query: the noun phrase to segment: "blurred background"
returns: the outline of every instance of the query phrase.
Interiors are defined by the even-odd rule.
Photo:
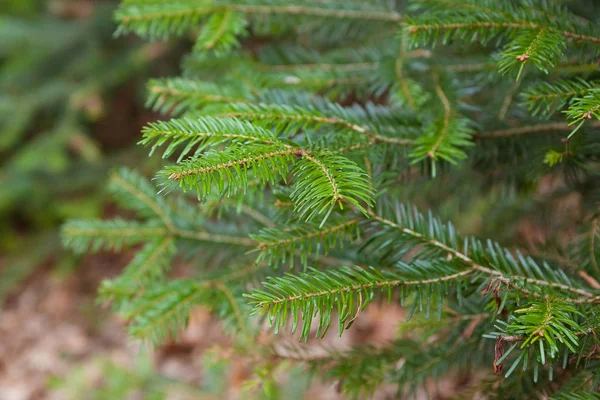
[[[69,0],[1,0],[0,6],[0,400],[50,398],[127,398],[154,377],[153,360],[128,341],[121,322],[111,318],[107,309],[94,301],[100,280],[118,273],[128,258],[127,254],[103,254],[82,258],[63,250],[59,238],[59,227],[67,218],[104,216],[115,212],[102,192],[106,178],[114,166],[133,165],[142,170],[155,167],[145,152],[135,146],[142,124],[155,117],[143,108],[144,84],[149,76],[169,74],[176,70],[177,55],[166,51],[164,45],[143,43],[133,38],[115,38],[112,16],[117,1]],[[182,363],[169,367],[174,377],[190,372],[177,370]],[[97,391],[81,393],[76,391],[97,386]]]

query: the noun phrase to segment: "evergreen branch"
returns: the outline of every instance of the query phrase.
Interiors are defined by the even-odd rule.
[[[478,37],[471,35],[475,32],[482,35],[481,40],[485,43],[494,37],[511,30],[524,31],[534,31],[549,30],[566,38],[574,40],[578,42],[589,42],[595,45],[600,45],[600,37],[585,35],[581,35],[574,32],[566,31],[555,31],[553,27],[541,24],[526,21],[512,22],[493,21],[444,23],[434,23],[418,22],[413,19],[413,23],[407,26],[406,30],[408,34],[412,35],[413,41],[430,42],[437,40],[440,35],[445,31],[444,42],[448,41],[452,34],[460,38],[465,38]]]
[[[366,133],[366,129],[346,120],[336,117],[330,117],[325,115],[317,109],[308,109],[296,106],[281,105],[260,103],[261,104],[230,104],[229,109],[224,112],[222,116],[242,119],[251,121],[255,124],[264,124],[275,129],[287,136],[295,136],[300,130],[307,129],[317,129],[323,126],[337,126],[350,132]]]
[[[524,349],[508,370],[505,377],[509,377],[520,363],[526,363],[531,354],[528,350],[533,348],[533,358],[534,364],[546,365],[546,360],[556,361],[564,347],[572,353],[576,353],[579,346],[578,336],[586,334],[585,330],[580,326],[576,319],[583,316],[574,305],[560,299],[554,299],[547,297],[546,299],[532,302],[528,307],[515,310],[514,314],[509,318],[508,323],[499,320],[496,326],[499,332],[483,335],[488,338],[494,339],[498,342],[513,342],[520,343],[520,348]],[[517,346],[516,343],[506,354],[496,354],[495,366],[497,371],[501,370],[503,361]]]
[[[157,225],[156,221],[143,224],[137,222],[120,219],[112,220],[72,220],[62,226],[61,233],[64,246],[68,247],[77,252],[82,253],[87,251],[96,252],[102,249],[111,250],[119,250],[124,247],[129,247],[144,242],[162,239],[169,236],[175,236],[180,238],[220,244],[230,244],[251,247],[255,247],[258,243],[250,238],[222,235],[210,232],[186,230],[174,227],[170,229],[162,225]]]
[[[246,144],[253,143],[276,144],[276,138],[270,131],[245,121],[234,118],[217,118],[206,116],[193,120],[188,118],[157,122],[149,124],[142,130],[144,139],[139,142],[144,145],[152,144],[151,155],[158,147],[169,144],[163,153],[163,158],[169,157],[175,153],[179,147],[184,147],[179,153],[178,162],[189,155],[196,157],[208,148],[215,148],[224,143]]]
[[[213,50],[215,54],[220,56],[227,53],[240,46],[239,45],[238,37],[247,36],[246,26],[248,22],[242,14],[234,12],[230,10],[224,10],[224,11],[213,14],[202,28],[198,36],[198,38],[194,46],[194,51],[202,51]]]
[[[119,279],[131,279],[137,282],[151,281],[155,279],[160,278],[164,275],[164,271],[170,266],[170,261],[176,250],[172,237],[166,236],[164,238],[147,243],[141,250],[137,252],[133,259],[128,265]]]
[[[233,145],[222,151],[213,150],[184,162],[177,166],[169,167],[160,173],[168,179],[166,185],[173,181],[178,181],[183,190],[196,189],[199,198],[203,198],[210,193],[214,183],[220,192],[229,196],[241,189],[247,187],[249,169],[262,181],[274,183],[278,176],[285,177],[289,166],[294,162],[293,156],[301,157],[293,172],[295,181],[292,199],[295,203],[295,210],[303,218],[309,220],[326,211],[323,223],[337,204],[341,207],[343,200],[362,210],[362,202],[370,204],[372,194],[366,175],[355,163],[341,156],[321,154],[314,154],[300,148],[274,141],[268,131],[246,123],[249,131],[265,135],[272,144],[261,145],[250,143],[243,145]],[[183,136],[171,144],[168,153],[182,141],[188,140],[188,136]],[[172,135],[173,131],[164,124],[153,126]],[[183,153],[189,152],[190,144],[196,145],[200,142],[197,139],[188,143]],[[243,126],[236,120],[232,120],[235,125],[233,132]],[[179,136],[185,126],[175,123],[179,130]],[[199,130],[191,128],[192,132]],[[212,121],[218,124],[216,119]]]
[[[504,48],[501,54],[502,58],[499,63],[499,71],[503,74],[515,69],[514,67],[518,67],[517,79],[518,81],[526,63],[531,62],[540,70],[548,74],[548,69],[554,67],[563,56],[563,52],[566,47],[566,41],[560,33],[546,28],[536,30],[527,30],[519,31],[513,38]]]
[[[434,159],[436,158],[436,153],[438,149],[448,133],[448,131],[452,110],[450,103],[441,86],[439,80],[439,74],[434,73],[433,77],[436,94],[437,94],[441,101],[443,106],[444,112],[443,120],[441,130],[436,140],[431,147],[427,155],[429,158]]]
[[[467,157],[466,152],[462,149],[474,146],[471,140],[472,130],[470,127],[470,121],[464,118],[456,118],[444,111],[444,115],[427,127],[423,135],[414,140],[414,144],[409,156],[413,164],[429,158],[432,162],[443,160],[452,164],[456,164]],[[435,175],[435,169],[433,169],[433,175]]]
[[[599,81],[587,81],[580,78],[576,78],[572,80],[561,80],[554,82],[543,82],[532,87],[525,92],[523,96],[530,112],[534,115],[549,116],[566,105],[571,103],[574,98],[582,97],[592,89],[600,87]]]
[[[217,234],[212,232],[199,231],[195,231],[180,229],[175,229],[172,233],[183,239],[187,239],[207,242],[212,243],[234,245],[249,247],[254,247],[258,244],[256,241],[249,238]]]
[[[277,176],[285,176],[289,166],[293,161],[293,156],[302,151],[298,148],[280,145],[260,145],[248,144],[243,146],[231,146],[223,151],[212,150],[200,156],[183,162],[180,165],[166,168],[160,173],[170,181],[178,181],[180,186],[185,190],[196,189],[199,198],[203,198],[211,192],[213,184],[217,185],[218,190],[228,196],[247,186],[250,169],[263,182],[275,183]]]
[[[526,258],[519,254],[516,261],[509,251],[492,242],[484,244],[473,238],[469,239],[461,239],[450,224],[445,225],[429,216],[428,221],[415,210],[411,211],[403,207],[398,207],[395,213],[398,223],[382,217],[371,211],[368,214],[372,220],[382,224],[378,227],[377,236],[386,235],[381,229],[381,225],[392,228],[405,235],[404,244],[398,243],[400,255],[404,255],[403,246],[413,243],[422,243],[428,248],[451,256],[493,280],[514,288],[527,295],[537,297],[546,297],[535,287],[559,290],[576,297],[564,297],[565,301],[576,304],[595,304],[600,302],[600,295],[592,291],[582,288],[580,284],[570,279],[561,271],[552,270],[548,265],[543,265],[544,270],[530,258]],[[420,252],[429,258],[439,253],[429,253],[424,251]],[[470,254],[460,248],[470,249]]]
[[[145,241],[158,239],[167,236],[169,232],[167,228],[161,225],[154,223],[141,223],[119,219],[112,220],[72,220],[63,225],[61,232],[64,246],[68,247],[77,252],[82,253],[87,251],[96,252],[102,249],[114,250],[118,250],[125,246],[131,246]]]
[[[310,109],[297,106],[280,105],[260,103],[261,104],[230,104],[220,116],[252,121],[253,124],[267,127],[287,136],[294,136],[303,130],[316,130],[322,127],[326,127],[329,133],[334,132],[339,135],[344,134],[358,134],[370,138],[378,143],[386,143],[400,145],[409,145],[414,142],[410,139],[400,139],[381,135],[371,131],[366,127],[339,116],[328,116],[316,108]],[[349,111],[343,109],[335,104],[330,104],[331,112],[348,117],[352,117]]]
[[[303,152],[301,160],[297,162],[293,171],[294,179],[294,186],[291,195],[291,199],[294,203],[294,209],[301,217],[308,221],[325,212],[321,225],[322,226],[334,208],[337,203],[343,209],[343,202],[349,203],[362,212],[367,212],[362,204],[371,205],[373,193],[367,174],[354,162],[342,156],[330,154],[312,154],[308,152]]]
[[[250,92],[243,87],[233,87],[229,85],[220,85],[195,79],[177,78],[169,78],[165,79],[153,79],[148,82],[148,96],[146,105],[154,110],[167,113],[179,114],[188,110],[198,110],[208,104],[216,103],[245,102],[252,97]]]
[[[441,159],[455,165],[458,161],[466,158],[466,154],[462,148],[474,146],[471,140],[471,134],[472,130],[469,127],[470,122],[463,118],[457,118],[453,117],[452,107],[449,100],[440,84],[438,73],[434,73],[433,77],[435,90],[443,106],[443,114],[435,123],[431,124],[421,136],[414,141],[414,147],[409,155],[412,163],[417,163],[427,158],[431,160],[432,164],[432,175],[436,176],[435,162]]]
[[[446,265],[418,264],[412,266],[402,264],[399,268],[413,273],[421,279],[410,280],[399,274],[381,272],[373,268],[365,269],[358,267],[349,268],[347,267],[323,272],[313,269],[308,273],[297,275],[287,274],[282,277],[268,277],[268,281],[263,283],[264,289],[256,289],[248,296],[250,304],[254,306],[253,313],[266,313],[270,324],[274,327],[276,334],[291,318],[292,322],[291,330],[294,334],[302,318],[300,340],[308,339],[313,319],[319,315],[316,337],[323,337],[331,325],[333,311],[337,310],[338,327],[340,334],[349,327],[359,313],[374,299],[375,291],[380,290],[391,299],[392,289],[399,287],[405,287],[404,296],[408,293],[409,287],[429,287],[432,292],[437,286],[440,294],[445,282],[458,280],[472,273],[473,269],[460,271]]]
[[[296,16],[379,22],[388,23],[400,22],[402,18],[397,12],[380,8],[369,8],[358,2],[339,3],[335,5],[314,1],[304,1],[302,5],[292,5],[283,0],[277,1],[273,0],[260,3],[245,3],[225,1],[211,2],[200,2],[193,0],[181,0],[166,2],[148,2],[144,0],[131,0],[122,4],[116,13],[116,19],[120,24],[118,33],[127,33],[132,31],[141,36],[153,39],[160,38],[165,38],[171,35],[181,35],[207,16],[228,11],[246,14]]]
[[[130,320],[129,331],[132,336],[136,338],[146,340],[155,345],[165,342],[167,338],[175,336],[186,326],[193,308],[199,306],[208,307],[218,314],[224,322],[233,322],[236,330],[249,334],[246,320],[241,317],[247,312],[245,304],[240,302],[240,297],[236,295],[219,280],[196,281],[192,280],[173,280],[166,283],[152,283],[146,286],[137,288],[137,296],[129,301],[122,304],[119,309],[119,313],[126,319]],[[122,290],[113,285],[106,288],[111,292]]]
[[[539,124],[528,126],[522,126],[514,128],[510,128],[486,132],[482,132],[474,134],[474,137],[478,139],[488,139],[501,138],[515,136],[548,132],[571,131],[572,127],[563,122],[553,122],[551,123]],[[592,121],[589,126],[600,127],[600,121]]]
[[[299,253],[302,266],[307,267],[309,255],[316,251],[317,257],[321,250],[326,257],[330,249],[341,245],[348,236],[358,236],[357,224],[362,218],[356,218],[351,220],[342,222],[328,222],[325,226],[321,227],[306,225],[284,229],[264,229],[251,237],[258,242],[258,247],[261,252],[258,257],[257,262],[266,259],[269,265],[275,268],[289,260],[289,268],[294,269],[294,257]]]
[[[174,229],[173,223],[167,213],[168,207],[163,198],[157,195],[154,187],[143,177],[136,172],[125,168],[120,168],[116,173],[111,176],[108,187],[116,201],[123,207],[135,210],[143,217],[150,218],[158,216],[170,232]]]
[[[595,88],[590,90],[583,96],[574,98],[569,105],[568,109],[564,113],[566,114],[569,126],[570,125],[578,124],[569,135],[569,138],[578,131],[585,122],[593,117],[600,120],[600,89]]]

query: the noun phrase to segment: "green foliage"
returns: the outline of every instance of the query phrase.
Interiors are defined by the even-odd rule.
[[[185,327],[193,306],[210,307],[236,336],[239,352],[249,344],[262,358],[255,372],[267,396],[276,397],[275,368],[288,365],[277,351],[257,340],[262,316],[277,333],[287,329],[304,340],[323,337],[336,321],[340,335],[378,300],[401,304],[410,320],[386,347],[361,346],[341,352],[332,348],[318,361],[300,352],[289,357],[340,383],[342,392],[358,399],[372,394],[387,382],[396,385],[398,397],[409,396],[428,382],[458,372],[478,372],[472,389],[491,398],[584,398],[598,389],[598,380],[573,378],[597,375],[600,290],[597,251],[599,135],[590,119],[599,118],[597,78],[600,30],[593,21],[599,11],[582,12],[583,2],[417,0],[408,7],[388,1],[349,2],[246,0],[241,2],[125,0],[116,14],[120,33],[132,32],[152,40],[184,35],[195,40],[193,54],[184,60],[182,77],[151,80],[147,106],[178,118],[146,124],[141,143],[167,160],[153,185],[131,170],[118,171],[108,184],[119,206],[132,210],[139,220],[75,221],[64,226],[64,243],[78,252],[143,244],[121,276],[102,285],[101,292],[129,322],[131,335],[159,345]],[[184,279],[169,279],[168,271],[181,257],[193,272]],[[446,46],[432,51],[425,47],[440,41]],[[424,214],[418,208],[436,210]]]
[[[499,64],[499,71],[502,73],[518,68],[517,78],[518,80],[526,64],[530,62],[534,64],[537,68],[547,74],[549,70],[555,66],[562,55],[566,44],[566,39],[558,32],[548,29],[543,29],[535,30],[523,30],[510,42],[504,47]]]
[[[572,103],[572,100],[577,97],[583,96],[588,93],[591,89],[598,87],[598,83],[594,81],[589,81],[579,78],[569,81],[565,80],[553,82],[542,82],[533,87],[524,94],[525,99],[530,111],[533,115],[550,116],[568,104]]]
[[[197,39],[195,46],[195,50],[200,51],[205,51],[210,50],[214,51],[217,56],[226,53],[240,46],[237,38],[246,36],[247,32],[245,28],[247,22],[242,14],[230,10],[226,10],[219,13],[216,13],[211,16],[202,29]]]
[[[4,293],[17,289],[19,281],[25,278],[45,261],[52,259],[59,264],[72,263],[76,260],[58,249],[58,228],[66,219],[76,217],[86,218],[98,216],[101,210],[102,189],[98,184],[115,164],[122,165],[125,160],[117,156],[110,136],[95,125],[114,109],[112,100],[124,96],[115,89],[127,82],[135,89],[135,76],[143,79],[149,61],[160,54],[137,41],[114,40],[112,18],[115,5],[111,2],[70,2],[42,2],[37,0],[9,1],[0,4],[0,193],[0,253],[6,256],[0,275]],[[126,116],[120,123],[124,125],[135,118],[136,103],[132,98]],[[139,157],[129,153],[129,162],[139,165]],[[120,139],[124,147],[133,142],[124,135]]]
[[[292,333],[296,332],[300,319],[302,323],[300,339],[308,339],[313,319],[319,315],[319,322],[315,337],[323,337],[331,325],[332,313],[337,310],[338,329],[340,334],[349,327],[360,312],[373,300],[377,291],[383,293],[390,303],[394,287],[401,287],[403,300],[415,291],[421,294],[425,289],[427,293],[424,300],[419,294],[415,303],[429,302],[432,296],[440,300],[446,288],[445,282],[459,279],[469,273],[460,271],[451,266],[426,263],[416,263],[413,265],[399,264],[395,267],[403,274],[383,273],[373,268],[363,269],[358,267],[322,272],[313,269],[308,274],[298,275],[287,274],[283,277],[270,278],[264,285],[265,289],[257,289],[249,297],[257,312],[267,313],[270,324],[275,327],[276,332],[285,325],[288,319],[292,320]]]

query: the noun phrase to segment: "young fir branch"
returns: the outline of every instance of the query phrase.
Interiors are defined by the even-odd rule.
[[[291,198],[294,203],[294,211],[302,218],[308,221],[325,212],[321,227],[336,206],[343,210],[343,204],[347,203],[366,214],[366,206],[371,206],[374,193],[368,175],[354,162],[342,156],[331,154],[315,154],[305,153],[296,164],[292,173],[295,178]]]
[[[174,221],[174,212],[171,205],[163,197],[156,193],[156,189],[144,178],[136,172],[123,168],[113,174],[109,182],[109,189],[117,202],[122,207],[136,211],[146,222],[129,221],[119,218],[112,220],[73,220],[63,225],[61,232],[64,245],[78,252],[106,250],[115,250],[147,242],[160,242],[166,238],[173,238],[206,242],[216,244],[221,244],[255,247],[257,243],[251,238],[226,235],[198,230],[192,230],[177,226]]]
[[[259,255],[256,261],[266,260],[269,266],[275,268],[289,263],[289,269],[294,269],[294,260],[299,256],[302,267],[307,268],[309,260],[314,253],[314,259],[318,260],[320,254],[326,257],[331,248],[342,247],[344,242],[350,238],[355,238],[359,236],[358,224],[363,218],[356,218],[346,221],[329,221],[321,227],[310,224],[305,224],[285,229],[267,228],[263,229],[256,235],[250,237],[258,242]]]
[[[165,226],[156,220],[146,223],[142,223],[120,219],[115,219],[111,220],[72,220],[62,226],[61,235],[64,246],[69,248],[78,253],[91,252],[97,252],[101,250],[110,250],[117,251],[125,247],[129,247],[144,242],[167,236],[169,232]]]
[[[577,77],[571,80],[561,80],[550,82],[542,82],[535,85],[530,88],[523,93],[524,100],[524,104],[527,105],[528,109],[534,116],[549,117],[566,106],[572,103],[573,99],[582,97],[589,93],[591,89],[596,89],[600,88],[600,83],[596,81],[590,81]]]
[[[553,2],[524,2],[520,3],[498,2],[492,0],[476,1],[420,0],[414,3],[416,7],[426,11],[413,19],[405,18],[408,22],[406,30],[412,37],[415,42],[426,42],[430,43],[442,38],[445,43],[454,38],[464,40],[488,42],[496,37],[520,31],[540,31],[545,30],[554,32],[578,45],[589,43],[595,45],[600,44],[600,35],[579,33],[590,28],[581,24],[577,17],[572,14],[561,5]],[[563,46],[558,42],[556,46]]]
[[[117,32],[121,34],[132,32],[151,39],[162,39],[174,35],[179,36],[200,23],[209,16],[227,11],[245,14],[249,14],[281,16],[292,18],[302,17],[309,18],[320,18],[326,23],[337,19],[346,20],[355,20],[376,23],[398,23],[402,18],[398,13],[383,6],[371,5],[356,1],[349,1],[342,3],[327,3],[316,1],[303,0],[300,4],[291,4],[283,0],[275,0],[244,2],[236,2],[223,0],[207,1],[186,0],[151,2],[144,0],[130,0],[121,4],[115,15],[116,19],[120,24]]]
[[[237,118],[243,120],[251,121],[255,125],[264,126],[277,132],[280,136],[293,137],[306,130],[317,130],[322,127],[339,130],[340,134],[365,133],[366,129],[351,122],[335,116],[329,116],[315,108],[311,109],[296,106],[260,103],[256,104],[233,103],[225,106],[222,111],[217,112],[219,116]]]
[[[154,110],[164,113],[169,113],[177,115],[190,110],[199,110],[209,104],[218,103],[243,102],[251,100],[253,96],[250,90],[243,85],[231,86],[202,81],[197,79],[177,78],[168,78],[164,79],[153,79],[149,81],[148,85],[146,106]]]
[[[256,177],[265,183],[275,184],[277,180],[286,175],[290,166],[293,162],[293,156],[302,150],[294,147],[286,146],[280,142],[266,145],[250,144],[244,146],[236,145],[229,146],[223,151],[211,150],[199,156],[183,161],[178,165],[165,168],[160,174],[167,179],[165,185],[172,186],[174,181],[185,190],[196,190],[199,198],[204,198],[211,193],[214,184],[218,191],[229,197],[238,191],[247,187],[251,170]]]
[[[581,97],[574,98],[565,112],[567,119],[569,125],[576,125],[568,137],[569,138],[573,136],[583,125],[588,120],[590,120],[594,117],[600,120],[600,90],[596,89],[590,89],[586,94]]]
[[[178,152],[178,162],[188,156],[197,157],[208,148],[218,148],[221,144],[229,143],[241,145],[253,143],[274,144],[278,141],[271,131],[242,120],[235,118],[217,118],[206,116],[195,119],[186,118],[150,123],[142,130],[143,138],[139,143],[145,145],[152,145],[150,155],[159,147],[167,145],[163,153],[163,158],[169,157]]]
[[[517,252],[515,257],[510,251],[491,241],[481,241],[475,238],[461,238],[450,224],[445,224],[429,215],[425,217],[416,210],[405,206],[397,205],[391,213],[391,220],[373,212],[369,213],[369,226],[363,231],[363,235],[368,235],[369,239],[367,244],[369,251],[380,251],[385,249],[385,254],[395,260],[400,259],[419,243],[423,249],[412,257],[427,259],[436,259],[445,255],[463,263],[487,281],[495,285],[504,285],[507,289],[514,289],[514,293],[534,297],[545,298],[550,295],[560,293],[565,301],[576,304],[595,304],[600,302],[600,292],[589,288],[583,283],[566,275],[562,270],[553,269],[546,262],[540,265],[533,259]],[[393,236],[393,231],[397,232],[397,236]]]
[[[294,184],[291,196],[295,204],[295,210],[300,217],[308,221],[324,213],[323,224],[336,206],[343,208],[344,201],[364,212],[363,204],[371,204],[372,191],[368,177],[356,163],[341,156],[322,152],[318,154],[280,141],[272,137],[270,132],[247,123],[231,120],[234,128],[231,132],[247,127],[248,133],[270,138],[262,145],[259,141],[247,143],[247,135],[244,134],[245,144],[235,143],[222,151],[212,150],[182,162],[178,165],[165,168],[160,174],[166,178],[165,188],[173,187],[174,181],[185,190],[196,190],[199,199],[203,199],[216,187],[219,193],[228,197],[241,190],[246,191],[251,173],[262,182],[275,185],[279,179],[285,179],[291,165],[295,166],[292,172]],[[192,146],[207,143],[222,143],[224,138],[231,139],[236,134],[219,132],[213,135],[210,142],[201,135],[193,134],[205,126],[191,127],[192,132],[184,136],[185,124],[174,122],[173,126],[180,131],[175,134],[181,136],[167,150],[168,155],[182,142],[187,141],[190,135],[196,139],[188,142],[184,151],[187,155]],[[151,126],[154,130],[146,135],[167,132],[167,140],[174,132],[165,123]],[[226,131],[217,119],[208,119],[215,124],[207,129]]]
[[[376,120],[371,130],[371,121],[365,119],[364,111],[360,112],[357,108],[346,109],[335,103],[325,103],[326,111],[313,107],[312,108],[296,106],[260,103],[256,104],[246,103],[232,103],[215,112],[218,117],[231,117],[251,121],[253,125],[271,129],[281,136],[292,138],[301,133],[311,137],[319,133],[325,134],[329,137],[342,138],[347,141],[354,137],[367,140],[372,144],[385,143],[402,146],[410,146],[414,141],[409,138],[400,138],[387,136],[380,132]]]
[[[138,251],[131,262],[127,266],[119,279],[130,279],[136,282],[150,282],[163,277],[165,272],[170,268],[172,258],[175,254],[176,250],[174,239],[168,235],[163,238],[146,243],[142,249]]]
[[[144,340],[156,345],[163,343],[169,338],[175,337],[187,324],[194,307],[202,306],[207,307],[220,316],[223,322],[232,327],[234,332],[241,332],[247,335],[249,331],[248,321],[242,316],[248,312],[246,305],[241,301],[241,297],[232,295],[231,290],[218,281],[173,280],[165,283],[153,283],[138,290],[138,296],[120,306],[119,312],[125,319],[130,320],[128,331],[132,337]],[[119,289],[110,285],[105,287],[104,296]]]
[[[596,33],[589,35],[578,33],[589,27],[580,24],[576,17],[560,6],[553,7],[551,3],[534,2],[534,4],[484,1],[480,3],[468,1],[464,3],[444,0],[425,0],[416,3],[425,12],[408,22],[405,31],[412,39],[414,44],[427,44],[441,40],[445,43],[452,39],[475,42],[480,41],[486,43],[495,38],[510,38],[510,42],[505,45],[499,66],[501,72],[515,71],[518,79],[526,63],[531,62],[540,70],[546,73],[563,57],[568,41],[578,45],[591,45],[596,54],[600,43],[600,36]]]
[[[527,349],[520,352],[506,372],[505,377],[510,376],[521,363],[527,364],[528,360],[534,364],[534,381],[537,381],[537,372],[539,367],[546,364],[562,360],[565,368],[568,352],[577,354],[580,344],[578,336],[588,334],[578,323],[579,318],[584,316],[573,304],[566,302],[559,298],[547,298],[542,301],[533,301],[528,307],[515,310],[507,322],[498,321],[496,327],[499,331],[484,336],[497,341],[496,347],[502,348],[495,360],[495,370],[499,372],[508,356],[517,348]],[[513,343],[509,350],[504,352],[502,342]],[[525,351],[531,347],[533,352]]]
[[[414,293],[421,294],[424,287],[431,296],[440,297],[446,292],[448,282],[462,280],[473,271],[461,271],[447,264],[423,263],[418,262],[413,265],[401,264],[396,268],[404,273],[381,271],[374,268],[347,267],[322,272],[311,268],[308,273],[293,275],[288,273],[282,277],[269,277],[263,284],[264,289],[255,289],[248,297],[254,308],[253,313],[266,313],[270,325],[274,327],[276,333],[290,321],[293,334],[301,324],[300,340],[308,340],[313,322],[318,317],[315,337],[324,337],[331,324],[335,313],[338,324],[339,335],[349,327],[361,311],[374,300],[376,292],[383,293],[390,302],[394,289],[399,288],[403,299]]]
[[[248,35],[246,28],[248,22],[243,14],[225,9],[227,10],[215,13],[211,16],[201,30],[194,46],[194,50],[200,52],[209,51],[213,51],[217,56],[221,56],[230,52],[240,46],[239,39]]]
[[[540,70],[547,74],[560,60],[566,47],[566,39],[558,32],[547,29],[520,31],[513,35],[513,39],[509,43],[504,46],[499,64],[499,71],[503,74],[517,71],[516,77],[518,81],[526,64],[531,62]]]
[[[463,148],[474,146],[471,140],[471,134],[470,121],[466,119],[455,116],[449,100],[440,84],[439,75],[435,73],[434,78],[435,89],[443,108],[443,112],[442,116],[429,126],[421,136],[414,141],[414,146],[409,156],[413,164],[426,159],[431,160],[432,166],[432,175],[436,176],[435,162],[441,160],[454,164],[467,157]]]

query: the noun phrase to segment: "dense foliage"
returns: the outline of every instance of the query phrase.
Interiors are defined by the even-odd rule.
[[[112,300],[117,312],[128,320],[131,336],[159,344],[181,331],[195,305],[211,307],[237,337],[239,352],[264,354],[255,365],[266,394],[276,396],[273,365],[285,362],[286,355],[260,344],[261,317],[277,332],[288,328],[303,341],[324,336],[333,323],[341,334],[376,300],[405,304],[409,321],[402,324],[397,339],[382,348],[366,346],[317,358],[304,356],[301,348],[292,351],[294,361],[339,382],[342,392],[362,399],[389,381],[405,396],[430,380],[457,371],[477,372],[477,381],[463,397],[598,399],[600,303],[598,210],[600,87],[597,80],[600,28],[593,22],[599,13],[589,2],[416,0],[407,6],[394,1],[172,0],[124,0],[116,13],[120,34],[133,33],[153,40],[193,34],[194,49],[184,60],[182,77],[151,80],[148,85],[148,107],[174,117],[145,125],[140,143],[168,161],[152,182],[130,169],[117,170],[108,186],[117,204],[136,213],[136,219],[70,221],[62,230],[65,245],[79,252],[139,246],[122,275],[101,285],[100,299]],[[176,259],[195,266],[192,278],[168,279],[168,271]],[[451,218],[460,229],[438,215]]]

